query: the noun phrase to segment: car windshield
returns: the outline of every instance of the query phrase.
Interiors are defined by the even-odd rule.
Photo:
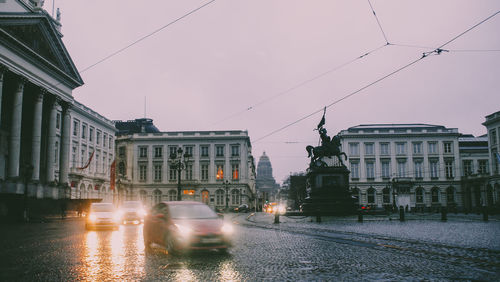
[[[169,208],[170,213],[172,218],[177,219],[200,219],[217,218],[217,214],[213,211],[206,205],[171,205]]]
[[[91,207],[91,211],[94,212],[112,212],[114,209],[113,205],[92,205]]]
[[[139,208],[141,207],[141,203],[139,202],[126,202],[123,204],[123,208]]]

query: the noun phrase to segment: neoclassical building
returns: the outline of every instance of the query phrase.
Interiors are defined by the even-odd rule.
[[[69,156],[69,181],[71,188],[70,199],[100,200],[104,202],[113,202],[116,191],[110,184],[113,163],[115,159],[115,134],[117,131],[113,122],[84,105],[75,100],[71,112],[71,126]]]
[[[66,195],[69,185],[69,154],[71,130],[71,108],[73,103],[72,90],[82,85],[82,80],[62,41],[61,26],[58,18],[54,19],[43,10],[39,1],[3,0],[0,6],[0,155],[0,195],[2,199],[0,210],[4,213],[14,199],[18,199],[24,195],[29,197],[57,199]]]
[[[268,201],[275,201],[275,196],[279,189],[279,184],[277,184],[273,176],[273,171],[271,161],[264,151],[263,154],[259,159],[257,166],[256,185],[257,190],[259,195],[263,202]]]
[[[496,112],[486,116],[483,124],[486,128],[487,132],[488,144],[489,161],[490,163],[489,167],[491,168],[489,171],[490,175],[487,186],[483,190],[486,195],[485,199],[486,199],[485,203],[488,205],[494,204],[496,208],[500,210],[500,111]]]
[[[182,200],[188,200],[204,202],[215,209],[233,208],[245,203],[254,207],[255,199],[255,169],[251,149],[250,139],[246,131],[198,131],[160,132],[152,123],[152,119],[137,119],[124,122],[116,122],[116,126],[119,130],[116,138],[117,186],[119,197],[114,201],[122,201],[126,199],[139,199],[149,206],[163,200],[170,201],[177,200],[177,195],[180,187]],[[180,184],[179,188],[179,162],[182,162]],[[179,158],[179,148],[183,157]]]
[[[448,128],[438,125],[416,124],[369,124],[356,126],[341,131],[342,149],[348,156],[348,160],[346,164],[350,170],[350,181],[351,191],[359,200],[360,205],[366,205],[390,208],[398,206],[408,207],[408,209],[427,210],[445,206],[462,209],[464,204],[461,188],[461,181],[459,143],[460,134],[456,128]]]

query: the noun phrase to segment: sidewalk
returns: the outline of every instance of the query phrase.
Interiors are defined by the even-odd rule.
[[[399,221],[399,216],[395,214],[391,216],[364,216],[363,222],[358,222],[357,216],[335,217],[321,217],[321,223],[316,222],[316,218],[307,216],[279,216],[279,223],[274,223],[275,218],[273,214],[259,212],[249,214],[245,217],[234,217],[243,225],[254,225],[266,228],[283,230],[325,233],[359,234],[373,236],[380,236],[397,239],[421,241],[470,248],[481,248],[500,251],[500,215],[489,215],[489,221],[482,221],[482,215],[472,214],[448,214],[448,221],[441,221],[441,214],[407,214],[404,222]]]

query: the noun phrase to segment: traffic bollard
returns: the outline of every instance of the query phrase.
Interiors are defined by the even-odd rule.
[[[400,206],[399,209],[400,217],[400,221],[405,221],[405,211],[403,206]]]
[[[362,211],[358,211],[358,222],[363,222],[363,215]]]
[[[279,212],[276,212],[275,215],[274,219],[274,223],[276,224],[280,223],[279,218]]]

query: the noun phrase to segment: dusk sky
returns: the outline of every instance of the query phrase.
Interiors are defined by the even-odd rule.
[[[63,40],[85,83],[73,91],[74,98],[111,120],[128,120],[147,116],[162,131],[225,130],[248,130],[256,160],[265,152],[270,158],[276,180],[281,183],[291,172],[304,171],[308,164],[306,145],[318,145],[318,133],[314,129],[321,118],[323,107],[328,106],[325,126],[331,136],[344,129],[361,124],[386,123],[421,123],[441,125],[478,136],[487,133],[482,123],[487,115],[500,110],[500,13],[462,35],[468,29],[500,11],[500,0],[425,0],[421,1],[391,0],[300,1],[286,0],[219,0],[215,1],[181,0],[174,1],[56,0],[54,8],[60,8]],[[207,3],[209,4],[104,61],[95,63]],[[433,53],[408,67],[372,85],[381,78],[420,58],[439,47],[444,50],[440,55]],[[44,7],[51,14],[53,5],[52,0],[46,0]]]

